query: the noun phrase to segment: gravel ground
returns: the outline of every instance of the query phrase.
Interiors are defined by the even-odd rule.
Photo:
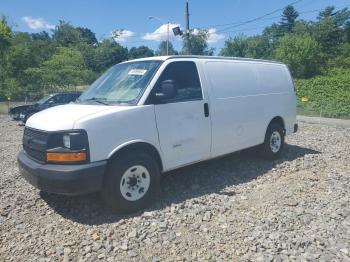
[[[350,261],[350,129],[316,125],[302,124],[298,133],[288,137],[283,158],[272,163],[260,159],[249,151],[234,154],[181,169],[165,175],[162,181],[162,191],[159,202],[147,210],[131,216],[118,216],[106,210],[97,194],[79,197],[58,196],[41,193],[29,185],[20,177],[16,163],[16,154],[20,150],[23,128],[2,115],[0,117],[0,261],[7,261],[162,261],[166,260],[175,261],[201,260],[218,261],[236,260],[265,261],[313,261]]]

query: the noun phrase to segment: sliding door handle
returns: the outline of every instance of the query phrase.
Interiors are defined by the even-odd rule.
[[[204,116],[207,117],[209,116],[209,107],[208,103],[204,103]]]

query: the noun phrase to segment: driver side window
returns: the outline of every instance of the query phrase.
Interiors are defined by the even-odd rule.
[[[156,85],[154,90],[158,90],[162,82],[168,80],[173,80],[175,87],[175,97],[161,101],[161,103],[172,103],[198,100],[202,100],[202,91],[198,74],[197,68],[195,63],[190,61],[180,61],[178,62],[173,62],[168,65],[163,72]]]

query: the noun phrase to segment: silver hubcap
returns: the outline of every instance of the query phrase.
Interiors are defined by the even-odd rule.
[[[120,190],[122,195],[126,200],[131,201],[136,201],[142,198],[147,192],[149,188],[150,184],[150,176],[148,170],[143,166],[139,165],[135,165],[126,170],[123,175],[120,182]]]
[[[274,131],[271,135],[270,140],[270,147],[273,153],[277,153],[280,149],[282,141],[281,140],[281,136],[279,132],[278,131]]]

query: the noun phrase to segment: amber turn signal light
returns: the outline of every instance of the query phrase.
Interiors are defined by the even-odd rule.
[[[78,153],[47,153],[46,158],[47,156],[47,161],[52,162],[76,162],[85,161],[87,158],[87,156],[85,152],[80,152]]]

